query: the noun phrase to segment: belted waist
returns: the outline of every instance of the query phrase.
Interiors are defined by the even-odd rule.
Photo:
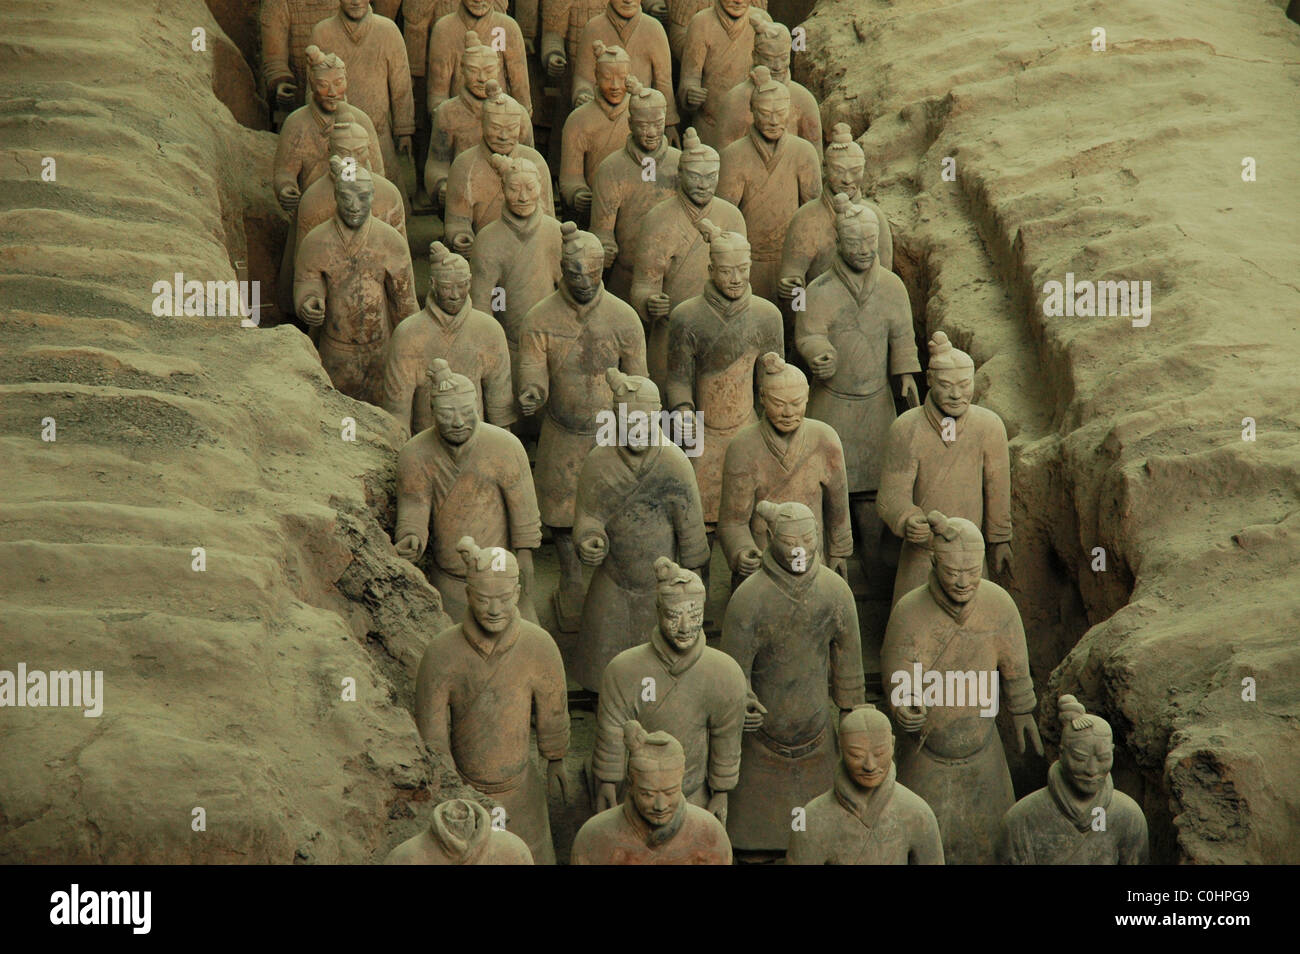
[[[827,728],[824,724],[815,737],[806,742],[791,746],[774,739],[760,727],[756,732],[758,740],[771,751],[784,758],[794,760],[801,758],[819,749],[824,742],[827,732]]]

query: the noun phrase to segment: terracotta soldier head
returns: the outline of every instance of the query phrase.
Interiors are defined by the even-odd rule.
[[[842,766],[849,780],[860,789],[866,790],[878,787],[888,776],[894,754],[894,740],[891,722],[886,714],[869,704],[857,705],[841,718],[839,733]]]
[[[834,125],[831,135],[831,142],[826,146],[823,159],[824,189],[832,195],[843,193],[852,200],[859,198],[865,167],[865,155],[861,147],[853,138],[849,124],[841,122]]]
[[[928,344],[930,358],[927,373],[930,398],[938,409],[954,419],[959,418],[967,412],[974,395],[974,363],[970,355],[954,347],[944,332],[934,332]]]
[[[664,95],[657,89],[645,86],[634,76],[629,75],[626,80],[626,86],[629,97],[629,129],[635,143],[644,152],[651,153],[658,149],[663,140],[666,125],[667,101]]]
[[[809,395],[809,385],[806,377],[801,370],[785,361],[782,356],[774,352],[767,352],[760,360],[760,374],[759,391],[766,418],[779,433],[791,434],[801,426],[805,416]]]
[[[464,444],[471,437],[478,426],[477,391],[474,383],[464,376],[453,372],[445,358],[435,358],[426,374],[431,383],[431,405],[438,433],[447,444],[457,446]]]
[[[451,251],[439,240],[431,244],[429,254],[430,290],[438,307],[445,313],[451,315],[459,313],[468,299],[471,280],[470,267],[465,258]]]
[[[680,566],[668,558],[661,556],[655,561],[656,585],[656,602],[660,633],[670,649],[680,654],[685,654],[704,638],[703,627],[706,590],[699,576],[690,570]]]
[[[487,15],[492,5],[492,0],[462,0],[462,5],[468,14],[475,19],[480,19]]]
[[[748,18],[754,30],[753,65],[767,67],[773,79],[784,84],[789,82],[792,50],[791,34],[788,28],[780,23],[774,22],[767,11],[752,7],[748,10]]]
[[[616,106],[622,102],[627,93],[627,82],[631,68],[630,57],[623,48],[616,46],[606,46],[601,40],[595,40],[592,45],[595,58],[594,70],[596,87],[600,95],[608,104]]]
[[[673,736],[661,731],[647,733],[638,721],[630,720],[624,724],[624,739],[628,754],[627,796],[638,815],[654,830],[668,825],[683,808],[685,800],[681,790],[685,769],[685,757],[683,747]]]
[[[721,8],[722,12],[733,20],[737,20],[745,16],[750,7],[750,0],[716,0],[717,6]]]
[[[654,445],[655,433],[659,426],[659,416],[662,406],[658,387],[649,378],[625,374],[617,368],[609,368],[606,372],[606,380],[610,387],[613,397],[613,411],[617,418],[621,410],[627,421],[626,447],[631,453],[640,455]]]
[[[750,107],[754,127],[766,142],[777,142],[786,131],[791,102],[789,91],[785,84],[773,78],[767,67],[759,66],[750,70],[750,79],[753,85],[750,100]]]
[[[495,636],[505,632],[519,617],[518,603],[521,593],[518,562],[511,551],[502,547],[479,548],[472,537],[464,536],[458,542],[457,547],[465,566],[466,591],[468,611],[485,634]]]
[[[362,227],[370,217],[374,193],[373,175],[365,166],[346,164],[342,158],[333,155],[330,161],[331,175],[333,179],[338,219],[349,229],[356,230]]]
[[[346,101],[347,85],[347,75],[343,60],[334,53],[326,54],[315,45],[307,46],[308,81],[314,102],[321,111],[330,114],[336,112],[339,104]]]
[[[965,604],[974,598],[981,580],[985,553],[984,539],[978,527],[970,521],[963,518],[949,518],[936,510],[926,515],[931,531],[930,545],[933,574],[943,593],[955,604]]]
[[[491,166],[501,179],[504,204],[513,215],[526,219],[532,216],[540,204],[541,192],[541,174],[532,160],[521,157],[510,157],[494,153],[490,157]]]
[[[700,218],[696,224],[709,246],[709,257],[708,274],[712,285],[726,298],[733,301],[740,299],[750,287],[751,247],[746,237],[738,233],[726,231],[715,225],[707,218]]]
[[[492,153],[506,155],[512,152],[519,143],[521,116],[514,101],[502,91],[497,81],[490,80],[485,83],[485,96],[482,106],[481,125],[484,143]]]
[[[626,21],[630,20],[642,11],[641,0],[609,0],[608,7],[613,14],[622,20]]]
[[[359,21],[370,11],[370,4],[369,0],[340,0],[340,9],[343,15],[349,20],[355,22]]]
[[[847,194],[839,193],[834,196],[835,222],[838,254],[842,261],[855,272],[866,272],[877,262],[880,227],[876,214],[867,207],[854,204]]]
[[[678,189],[693,205],[703,208],[713,199],[719,178],[720,156],[716,150],[701,142],[694,127],[689,127],[683,135],[678,170]]]
[[[462,89],[475,99],[482,100],[488,96],[487,84],[494,81],[499,83],[500,59],[497,53],[489,46],[482,44],[479,35],[474,31],[466,31],[464,38],[464,46],[459,66]]]
[[[820,552],[821,536],[814,513],[804,504],[796,502],[776,503],[769,501],[759,501],[754,510],[768,525],[770,536],[768,551],[782,568],[791,573],[803,574],[816,564]]]
[[[1082,799],[1092,798],[1103,787],[1112,767],[1114,747],[1112,731],[1108,723],[1099,716],[1089,714],[1073,695],[1061,695],[1058,701],[1058,714],[1061,724],[1061,735],[1059,760],[1063,776],[1069,786]]]
[[[594,300],[601,288],[605,253],[599,239],[592,233],[580,230],[574,222],[562,223],[562,247],[561,270],[563,283],[571,297],[580,304],[586,304]]]
[[[373,170],[369,147],[369,138],[364,127],[357,123],[343,122],[335,122],[332,127],[329,136],[330,155],[343,159],[353,159],[357,167]]]

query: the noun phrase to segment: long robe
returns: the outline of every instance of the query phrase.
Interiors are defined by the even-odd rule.
[[[729,444],[742,427],[757,422],[754,365],[765,352],[783,352],[782,316],[775,305],[748,292],[731,302],[709,281],[701,295],[683,302],[670,314],[666,404],[673,410],[687,404],[695,410],[702,425],[701,452],[693,461],[707,524],[717,523],[722,492],[723,465]]]
[[[384,367],[387,342],[400,317],[416,311],[415,285],[407,241],[395,229],[372,215],[358,231],[347,229],[336,216],[310,231],[295,257],[294,304],[297,313],[310,295],[325,301],[325,317],[317,347],[322,365],[336,388],[346,395],[378,406],[382,404]]]
[[[616,255],[606,283],[611,292],[627,301],[631,287],[634,257],[643,240],[642,223],[651,208],[677,192],[677,179],[680,150],[669,146],[665,138],[653,153],[646,153],[637,146],[634,137],[629,135],[623,148],[606,157],[600,164],[591,183],[593,195],[590,231],[598,237],[607,251],[615,249]],[[654,160],[654,178],[647,182],[644,161],[647,157]]]
[[[428,45],[433,27],[442,17],[452,14],[461,7],[461,0],[400,0],[404,23],[403,34],[406,43],[408,59],[413,77],[422,77],[426,74],[428,55]],[[494,9],[503,14],[508,12],[508,0],[493,0]],[[491,44],[491,36],[479,36],[480,43]]]
[[[430,34],[425,71],[428,85],[427,107],[431,115],[443,100],[457,95],[461,89],[460,62],[464,52],[464,35],[473,30],[482,44],[492,46],[494,29],[502,30],[497,36],[504,38],[504,50],[499,50],[500,68],[500,85],[504,91],[531,112],[532,96],[526,61],[526,51],[521,30],[515,20],[497,9],[491,9],[481,18],[473,18],[461,3],[454,11],[436,21]]]
[[[493,318],[475,308],[472,295],[457,314],[449,315],[440,308],[430,291],[424,308],[404,318],[394,330],[385,363],[384,406],[412,436],[433,425],[434,419],[431,407],[432,387],[426,373],[436,358],[445,358],[453,371],[466,377],[475,384],[479,416],[500,427],[508,427],[516,419],[509,356],[503,330]]]
[[[622,148],[629,135],[628,123],[630,98],[626,94],[620,103],[612,105],[599,95],[570,113],[563,126],[559,183],[560,191],[567,206],[573,208],[577,191],[585,186],[592,187],[597,168],[604,159]]]
[[[560,223],[538,205],[532,216],[522,219],[503,206],[499,219],[488,223],[479,231],[469,257],[472,276],[471,297],[488,308],[504,330],[508,348],[515,408],[518,413],[519,375],[519,350],[524,317],[531,308],[556,290],[561,280],[562,237]]]
[[[677,90],[683,113],[694,114],[691,121],[703,143],[718,148],[716,139],[723,116],[723,101],[730,90],[747,77],[752,65],[754,31],[746,15],[734,21],[722,11],[720,3],[715,0],[708,8],[699,10],[691,19],[681,48],[680,59],[681,66]],[[708,90],[704,104],[694,110],[687,103],[685,91],[693,86]]]
[[[733,573],[737,571],[740,553],[749,547],[766,548],[769,538],[768,526],[755,510],[760,500],[801,502],[812,510],[823,536],[823,559],[851,556],[853,549],[844,458],[839,438],[829,425],[807,417],[788,441],[764,418],[741,429],[731,440],[724,459],[721,499],[718,520],[718,537]]]
[[[456,156],[448,175],[445,220],[445,240],[449,245],[459,234],[475,234],[487,224],[500,217],[504,204],[502,180],[490,163],[491,150],[483,141]],[[554,216],[555,210],[549,170],[544,159],[535,149],[519,143],[506,156],[531,160],[539,169],[541,190],[539,205],[545,215]]]
[[[853,782],[842,764],[837,766],[832,789],[816,797],[806,806],[805,826],[791,833],[787,864],[799,865],[942,865],[944,858],[939,828],[933,812],[924,800],[896,781],[897,769],[892,763],[885,780],[876,788],[864,790]]]
[[[947,864],[993,863],[999,823],[1014,801],[1012,783],[996,719],[983,713],[979,700],[967,697],[963,706],[954,705],[956,698],[942,698],[943,705],[930,705],[920,733],[901,735],[895,755],[899,780],[928,803],[939,821]],[[1036,705],[1022,621],[1011,595],[994,583],[982,580],[970,602],[959,604],[949,600],[932,571],[927,584],[904,595],[892,610],[881,647],[881,667],[885,682],[890,685],[896,672],[912,673],[918,661],[923,672],[998,673],[1002,697],[1012,714],[1031,713]],[[889,692],[890,711],[895,714],[893,691]]]
[[[681,59],[689,24],[696,14],[710,7],[713,0],[667,0],[668,20],[668,35],[672,56],[676,59]],[[768,0],[751,0],[750,6],[765,10],[768,8]]]
[[[719,150],[745,136],[753,121],[750,105],[754,86],[752,80],[745,78],[727,92],[721,103],[719,113],[720,119],[713,146]],[[788,78],[783,82],[790,94],[790,109],[787,125],[788,132],[809,142],[816,150],[820,163],[824,147],[820,108],[813,94],[806,87]]]
[[[591,18],[583,28],[576,45],[576,60],[573,67],[573,97],[584,91],[596,97],[594,41],[600,40],[607,46],[618,46],[626,51],[631,62],[630,75],[635,77],[646,87],[657,89],[666,98],[666,125],[672,127],[679,123],[673,89],[671,57],[668,38],[663,26],[656,18],[639,11],[625,23],[610,11],[607,3],[604,10]]]
[[[990,410],[973,405],[955,423],[956,440],[950,443],[942,440],[944,414],[929,395],[920,407],[908,409],[890,425],[885,447],[877,505],[880,516],[896,536],[904,537],[893,595],[895,605],[909,591],[924,584],[929,572],[929,549],[924,545],[907,542],[904,527],[909,516],[938,510],[948,516],[966,518],[982,530],[986,544],[1009,542],[1012,537],[1010,510],[1010,469],[1006,430],[1000,417]]]
[[[677,814],[663,828],[653,828],[637,813],[629,797],[625,801],[590,818],[579,831],[572,847],[570,865],[730,865],[732,861],[731,847],[722,823],[703,808],[689,803],[683,798]]]
[[[578,545],[590,537],[604,535],[608,545],[605,559],[594,571],[586,594],[579,626],[579,636],[568,671],[583,688],[598,692],[607,663],[622,651],[639,644],[657,623],[655,559],[663,555],[688,568],[702,567],[709,555],[699,494],[689,460],[683,451],[660,433],[663,442],[638,454],[619,446],[597,446],[587,455],[578,475],[573,538]]]
[[[655,623],[651,628],[649,641],[620,652],[606,667],[600,688],[595,746],[592,757],[593,773],[598,782],[618,784],[625,778],[627,757],[622,724],[635,719],[649,732],[666,731],[682,745],[686,761],[682,792],[690,803],[705,806],[712,794],[734,790],[739,777],[742,733],[748,687],[744,674],[732,656],[706,645],[702,633],[692,648],[683,654],[669,647]],[[654,699],[647,700],[646,678],[653,680]]]
[[[813,281],[807,290],[806,309],[796,313],[796,347],[807,362],[831,346],[837,353],[835,374],[827,380],[812,376],[807,414],[832,426],[842,440],[850,493],[878,490],[887,433],[896,416],[891,380],[904,373],[920,374],[920,368],[906,287],[897,276],[876,264],[865,273],[853,272],[838,255],[831,269]]]
[[[821,189],[820,165],[816,150],[805,140],[785,132],[775,144],[769,143],[751,126],[746,136],[721,149],[721,166],[716,195],[736,204],[745,217],[752,258],[751,283],[756,295],[775,301],[782,249],[786,232],[799,206],[818,196]]]
[[[626,374],[645,376],[645,342],[640,323],[631,307],[601,288],[591,302],[578,304],[564,284],[526,313],[520,349],[519,389],[537,387],[546,406],[537,449],[534,477],[544,525],[565,529],[574,525],[578,473],[589,452],[596,446],[597,413],[612,406],[612,392],[605,378],[607,368],[618,367]]]
[[[455,620],[465,611],[464,564],[455,546],[462,537],[469,534],[481,548],[498,546],[510,550],[539,548],[541,541],[540,517],[527,455],[518,439],[508,431],[481,421],[472,436],[458,447],[444,442],[436,427],[427,428],[407,441],[397,456],[397,515],[394,539],[398,541],[411,533],[418,537],[422,551],[430,550],[425,562],[431,582],[443,595],[445,611]]]
[[[1000,829],[998,860],[1004,864],[1031,865],[1141,865],[1149,862],[1148,826],[1142,810],[1134,799],[1115,789],[1109,773],[1099,792],[1085,804],[1080,804],[1064,777],[1058,760],[1049,769],[1047,786],[1019,800],[1004,815]],[[1101,818],[1105,824],[1093,828]]]
[[[400,174],[394,138],[413,135],[415,127],[413,88],[405,44],[400,31],[392,20],[374,13],[367,13],[359,23],[353,23],[340,10],[334,16],[319,22],[312,29],[310,41],[324,51],[334,53],[342,58],[347,68],[349,102],[368,115],[375,126],[386,170],[396,179]]]
[[[716,196],[700,208],[679,192],[664,199],[647,212],[641,228],[642,234],[654,237],[654,241],[639,242],[635,254],[629,302],[637,311],[647,329],[647,359],[651,378],[663,391],[667,381],[668,332],[671,309],[690,298],[702,294],[708,282],[709,249],[696,224],[700,218],[707,218],[715,225],[727,231],[746,234],[744,217],[734,205]],[[647,298],[661,293],[669,297],[670,315],[652,321],[646,309]]]
[[[456,95],[441,102],[433,113],[430,147],[425,167],[426,184],[431,194],[435,194],[440,184],[448,178],[453,162],[458,155],[482,142],[482,102],[470,94],[465,88]],[[531,120],[523,105],[512,99],[519,118],[519,143],[529,147],[534,146],[534,134]]]
[[[292,82],[297,85],[296,102],[300,104],[308,100],[310,95],[306,58],[306,50],[312,29],[316,23],[338,12],[340,4],[335,0],[262,0],[259,14],[262,72],[269,98],[274,102],[275,87],[282,82]]]
[[[853,595],[846,581],[816,562],[801,574],[790,573],[778,564],[770,552],[764,552],[762,567],[741,583],[732,596],[724,618],[721,649],[737,661],[758,701],[767,709],[761,728],[743,735],[739,784],[729,797],[727,830],[735,847],[748,850],[786,850],[791,832],[792,809],[805,805],[832,784],[836,759],[827,704],[827,686],[838,709],[847,710],[864,701],[864,680],[858,618]]]
[[[466,801],[473,813],[474,825],[466,837],[448,824],[444,816],[449,803],[445,802],[435,807],[430,826],[393,849],[384,860],[384,865],[533,865],[532,856],[526,843],[516,835],[506,830],[493,828],[490,812],[478,803]]]
[[[823,182],[823,189],[819,195],[800,206],[789,224],[783,244],[780,269],[780,278],[799,278],[806,286],[829,269],[838,256],[833,196]],[[885,269],[893,272],[893,253],[892,232],[887,217],[877,204],[858,195],[854,203],[868,208],[875,213],[880,226],[878,241],[878,260]]]
[[[537,747],[543,758],[552,761],[562,759],[567,751],[570,731],[563,663],[553,639],[541,627],[517,617],[506,631],[493,637],[485,633],[468,612],[462,622],[433,636],[419,666],[416,685],[416,723],[422,739],[438,754],[449,754],[463,780],[506,810],[506,828],[527,842],[535,864],[555,864],[545,784],[530,753],[530,722],[535,716]]]

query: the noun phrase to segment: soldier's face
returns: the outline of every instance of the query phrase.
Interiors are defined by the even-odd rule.
[[[877,731],[855,732],[839,736],[843,763],[850,777],[862,788],[876,788],[886,779],[892,760],[894,746],[892,734],[886,729]]]
[[[719,166],[715,163],[703,168],[696,166],[679,166],[679,187],[683,194],[696,206],[703,207],[713,199],[719,176]]]
[[[611,105],[616,105],[622,102],[626,94],[626,81],[629,74],[629,64],[622,63],[597,64],[595,68],[595,76],[596,84],[603,99]]]
[[[765,97],[751,105],[751,111],[753,118],[754,124],[765,140],[774,141],[780,138],[786,130],[789,113],[789,100],[775,99]]]
[[[794,523],[786,524],[772,534],[769,545],[770,550],[777,563],[789,572],[796,574],[806,573],[817,562],[820,542],[815,521],[806,521],[806,526]]]
[[[950,599],[957,603],[963,604],[970,601],[976,593],[981,580],[984,557],[983,552],[953,551],[946,551],[933,554],[933,563],[941,587]]]
[[[491,0],[463,0],[464,7],[470,15],[476,18],[480,18],[486,15],[491,6]]]
[[[753,66],[763,66],[767,68],[774,79],[783,82],[787,79],[789,71],[791,58],[791,50],[787,48],[783,52],[769,53],[762,53],[756,50],[753,55]]]
[[[462,59],[461,66],[462,83],[472,96],[478,99],[484,99],[487,95],[487,83],[494,80],[499,82],[499,62],[494,58],[485,62],[472,62],[466,59]]]
[[[766,417],[780,433],[791,433],[802,424],[805,416],[809,393],[807,385],[791,384],[784,384],[777,386],[766,386],[761,391],[761,398]]]
[[[837,242],[839,253],[849,267],[858,272],[863,272],[871,268],[877,257],[878,231],[867,228],[850,228],[838,235]]]
[[[679,652],[684,653],[690,649],[703,637],[704,599],[702,594],[666,600],[661,596],[658,607],[659,629],[669,646]]]
[[[749,286],[751,267],[751,258],[748,252],[733,251],[711,255],[708,267],[708,273],[714,286],[729,300],[738,300]]]
[[[1098,735],[1093,729],[1079,731],[1069,730],[1061,745],[1060,759],[1064,773],[1072,788],[1082,795],[1093,796],[1100,790],[1113,765],[1113,741],[1109,733]]]
[[[610,6],[616,15],[624,19],[630,19],[642,9],[639,0],[610,0]]]
[[[437,278],[434,283],[435,300],[440,308],[448,314],[457,314],[468,300],[470,287],[470,277]]]
[[[370,216],[374,191],[372,181],[361,180],[353,181],[339,180],[335,185],[335,193],[338,215],[345,225],[351,229],[359,229]]]
[[[641,769],[629,769],[628,787],[636,809],[643,819],[654,827],[660,827],[672,820],[682,800],[681,785],[685,769],[668,767],[651,770]]]
[[[479,422],[478,418],[476,396],[469,393],[434,397],[433,410],[436,425],[441,436],[447,443],[455,445],[463,444],[473,433]]]
[[[518,116],[503,116],[495,114],[489,115],[485,110],[483,125],[482,125],[484,140],[492,152],[505,155],[511,153],[518,144],[520,123]]]
[[[603,270],[603,255],[599,257],[593,255],[566,257],[561,265],[563,280],[573,298],[582,305],[593,300],[600,288]]]
[[[721,5],[725,13],[732,18],[739,18],[746,15],[750,5],[749,0],[721,0]]]
[[[661,409],[660,405],[653,403],[639,403],[633,404],[616,401],[613,410],[616,418],[622,413],[627,422],[626,449],[637,456],[643,454],[653,445],[654,433],[658,426],[658,419]]]
[[[829,192],[832,196],[838,193],[845,193],[851,198],[855,198],[859,192],[865,167],[865,161],[849,158],[828,158],[824,164],[824,173]]]
[[[323,112],[334,113],[337,109],[339,104],[345,100],[347,91],[347,82],[346,73],[342,70],[326,70],[310,73],[310,80],[314,101]]]
[[[358,21],[365,15],[369,8],[369,0],[341,0],[340,7],[344,15],[349,19],[353,21]]]
[[[658,149],[663,139],[666,122],[666,117],[663,111],[656,110],[654,114],[647,117],[639,115],[630,119],[629,126],[635,142],[644,152],[653,152]]]
[[[974,369],[948,369],[927,372],[927,379],[936,404],[946,415],[957,418],[965,414],[969,407],[973,398],[974,384]]]
[[[534,173],[511,174],[503,181],[503,192],[505,204],[513,214],[522,218],[527,218],[535,212],[540,202],[540,180]]]
[[[480,579],[468,584],[466,590],[468,606],[476,621],[485,632],[495,634],[505,631],[517,615],[517,604],[522,590],[516,577],[494,576],[484,579]]]

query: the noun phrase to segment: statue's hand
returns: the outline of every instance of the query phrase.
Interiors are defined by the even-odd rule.
[[[577,547],[579,559],[586,565],[594,567],[600,565],[606,557],[608,552],[608,542],[603,534],[592,534],[578,543]]]
[[[837,353],[833,346],[809,360],[810,369],[815,377],[819,379],[829,379],[835,375],[837,368]]]
[[[558,791],[562,802],[568,802],[568,782],[563,759],[554,760],[548,760],[547,771],[547,786],[549,791]]]
[[[594,99],[594,93],[589,89],[584,88],[575,93],[573,101],[573,108],[576,109],[589,102]]]
[[[536,386],[529,385],[519,394],[519,402],[522,410],[525,416],[531,416],[539,409],[542,403],[541,392]]]
[[[715,817],[725,826],[727,820],[728,808],[728,793],[724,792],[717,792],[712,795],[707,804],[707,811]]]
[[[291,213],[296,210],[301,198],[301,193],[297,185],[291,184],[281,189],[277,197],[280,205],[287,212]]]
[[[618,247],[616,243],[611,240],[603,246],[604,250],[604,268],[608,269],[613,265],[618,253]]]
[[[418,559],[423,549],[420,544],[419,537],[415,534],[407,534],[397,541],[395,548],[399,557],[408,561],[413,562]]]
[[[833,557],[828,560],[828,568],[838,575],[847,582],[848,578],[847,561],[845,557]]]
[[[396,145],[398,154],[413,159],[413,152],[412,137],[408,135],[398,137]]]
[[[695,86],[685,88],[685,101],[688,107],[693,109],[697,109],[704,104],[708,96],[708,92],[706,88]]]
[[[617,791],[616,784],[611,782],[601,782],[598,788],[596,797],[595,812],[600,812],[617,806]]]
[[[917,513],[907,518],[904,529],[904,534],[906,541],[915,544],[923,544],[929,541],[930,535],[930,526],[924,514]]]
[[[759,702],[754,694],[750,692],[746,700],[746,707],[743,727],[743,731],[755,731],[763,725],[764,716],[767,712],[766,708]]]
[[[643,12],[653,17],[662,23],[666,23],[668,19],[668,9],[666,0],[642,0],[642,8]]]
[[[299,317],[310,327],[320,326],[325,320],[325,302],[317,296],[309,296],[303,302],[299,310]]]
[[[680,135],[676,125],[670,125],[665,128],[665,136],[669,146],[676,149],[680,149]]]
[[[904,398],[909,408],[916,407],[920,405],[919,391],[913,374],[905,374],[901,376],[900,396]]]
[[[1033,745],[1034,749],[1039,756],[1043,755],[1044,751],[1041,739],[1033,712],[1019,715],[1013,715],[1014,732],[1017,739],[1019,752],[1023,754],[1026,750],[1025,739],[1027,735]]]
[[[740,552],[737,561],[737,572],[742,576],[746,577],[759,570],[762,560],[762,552],[756,547],[748,547]]]
[[[793,276],[789,276],[778,279],[778,296],[784,300],[789,300],[794,297],[795,289],[804,286],[804,281],[797,277]]]
[[[996,574],[1000,577],[1010,576],[1012,568],[1012,552],[1010,543],[1006,542],[994,543],[990,548],[990,562]]]
[[[925,706],[917,704],[899,707],[895,712],[895,717],[899,726],[904,732],[911,733],[919,732],[926,720],[928,712]]]
[[[678,411],[681,423],[680,430],[682,443],[688,447],[694,445],[696,439],[697,423],[694,410],[689,407],[681,407]]]
[[[466,231],[457,234],[452,238],[451,243],[453,249],[457,254],[466,255],[471,251],[474,241],[474,236],[472,232]]]
[[[437,194],[437,204],[440,209],[445,210],[446,206],[447,192],[447,180],[443,179],[438,185]]]
[[[669,297],[663,293],[658,293],[647,297],[645,306],[648,316],[657,320],[667,318],[671,309],[671,303]]]
[[[574,207],[576,212],[583,215],[587,214],[590,210],[592,203],[592,193],[590,187],[584,186],[576,190],[574,194]]]
[[[297,86],[293,81],[286,81],[277,84],[275,91],[276,105],[282,109],[287,109],[293,106],[296,98]]]
[[[549,79],[558,79],[564,76],[567,66],[567,59],[564,54],[558,51],[552,51],[547,54],[543,66]]]

